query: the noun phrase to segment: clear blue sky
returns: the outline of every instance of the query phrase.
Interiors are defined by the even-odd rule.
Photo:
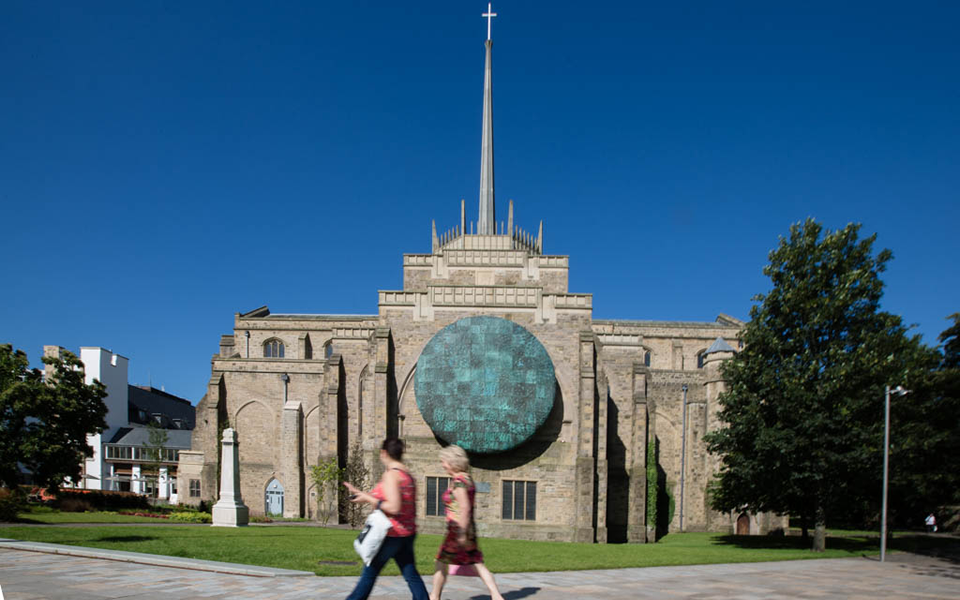
[[[234,313],[266,304],[275,312],[375,314],[378,289],[400,289],[402,253],[430,251],[430,219],[447,228],[458,222],[460,197],[467,200],[468,218],[477,218],[485,2],[43,2],[7,0],[0,5],[0,198],[4,240],[0,340],[25,350],[37,365],[42,344],[104,346],[131,358],[130,377],[198,402],[205,389],[220,334],[231,333]],[[503,2],[494,3],[494,107],[498,216],[514,198],[518,223],[533,232],[543,218],[546,253],[571,256],[570,291],[594,293],[595,318],[713,320],[720,311],[746,319],[753,295],[768,289],[760,269],[788,225],[812,215],[833,229],[855,221],[893,252],[883,304],[932,343],[960,304],[958,224],[960,220],[960,2]]]

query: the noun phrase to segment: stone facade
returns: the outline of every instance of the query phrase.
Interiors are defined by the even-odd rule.
[[[273,314],[265,307],[235,316],[234,332],[221,338],[206,395],[198,405],[192,453],[184,453],[181,474],[200,481],[201,495],[187,501],[216,500],[219,450],[216,442],[228,425],[238,431],[242,497],[255,515],[267,509],[265,490],[274,479],[283,486],[283,516],[315,516],[316,508],[308,474],[311,466],[333,456],[344,465],[350,446],[359,441],[370,469],[378,474],[378,446],[386,435],[400,435],[409,445],[406,459],[420,486],[418,513],[424,532],[441,532],[444,518],[426,515],[426,478],[445,476],[436,456],[441,444],[419,412],[414,385],[418,358],[428,342],[444,327],[468,316],[489,315],[507,319],[526,329],[544,346],[554,365],[557,387],[553,410],[542,427],[522,445],[502,454],[472,456],[474,477],[483,491],[478,494],[477,519],[482,535],[568,541],[646,541],[654,525],[646,523],[647,452],[652,440],[664,478],[663,491],[672,506],[668,530],[680,529],[679,498],[683,465],[683,530],[733,531],[737,515],[718,514],[708,508],[705,486],[719,465],[703,446],[702,435],[716,426],[717,396],[723,387],[718,367],[733,351],[706,352],[718,338],[735,349],[741,321],[722,315],[714,322],[594,320],[591,295],[567,291],[569,257],[542,254],[542,236],[532,237],[518,229],[501,235],[463,235],[458,228],[433,240],[433,253],[404,255],[404,289],[379,291],[378,314],[352,316]],[[536,482],[536,509],[532,520],[503,519],[503,486],[515,481]],[[751,532],[761,532],[781,522],[751,516]],[[190,483],[179,481],[185,493]]]

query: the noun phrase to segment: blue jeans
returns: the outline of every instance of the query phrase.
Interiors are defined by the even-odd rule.
[[[428,595],[422,579],[416,568],[414,552],[414,540],[416,535],[401,537],[386,537],[380,549],[369,566],[365,566],[357,585],[346,600],[366,600],[372,591],[375,582],[381,570],[391,558],[395,560],[413,595],[413,600],[428,600]]]

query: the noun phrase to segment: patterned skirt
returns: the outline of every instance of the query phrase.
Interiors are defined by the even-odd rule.
[[[461,545],[457,539],[461,529],[455,521],[447,521],[447,532],[436,557],[438,561],[452,565],[462,565],[483,563],[483,554],[478,548],[475,528],[473,522],[468,526],[465,543]]]

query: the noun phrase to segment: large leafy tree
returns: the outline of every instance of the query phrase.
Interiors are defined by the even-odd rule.
[[[911,391],[907,397],[891,404],[891,459],[890,504],[894,518],[904,525],[918,525],[923,516],[942,506],[960,504],[960,471],[957,467],[957,459],[960,455],[960,313],[949,316],[954,324],[938,337],[943,344],[943,353],[927,350],[924,355],[924,366],[929,367],[927,371],[915,369],[911,374],[908,386]]]
[[[950,327],[941,333],[939,340],[943,345],[943,361],[941,367],[943,370],[960,369],[960,313],[954,313],[947,318],[954,322]]]
[[[827,518],[847,514],[871,495],[879,496],[878,478],[881,470],[884,385],[906,384],[906,374],[930,366],[918,339],[908,337],[899,317],[878,310],[883,287],[880,275],[892,256],[889,250],[873,251],[875,236],[859,239],[859,225],[852,224],[838,231],[825,231],[819,223],[811,219],[791,226],[789,237],[781,238],[763,271],[773,284],[769,292],[757,296],[742,336],[746,347],[722,367],[729,388],[719,397],[721,427],[706,438],[711,451],[721,456],[721,468],[712,491],[712,505],[717,510],[771,511],[803,517],[815,523],[813,550],[824,550]]]
[[[65,351],[63,358],[44,357],[42,361],[50,367],[51,376],[45,380],[40,370],[30,369],[27,354],[3,343],[0,347],[0,484],[14,488],[19,480],[19,465],[32,472],[35,482],[53,491],[68,477],[79,481],[83,459],[93,454],[87,443],[87,435],[101,431],[106,426],[105,419],[107,408],[103,401],[107,390],[98,380],[89,385],[84,383],[83,365],[75,355]]]

